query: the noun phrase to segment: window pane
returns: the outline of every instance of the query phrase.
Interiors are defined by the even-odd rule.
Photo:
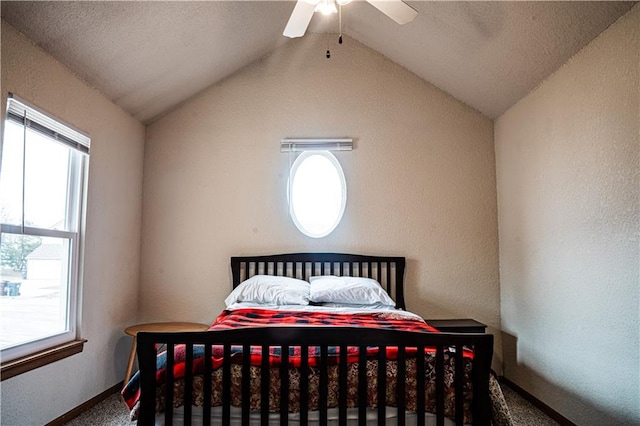
[[[26,134],[25,169],[25,225],[48,229],[68,230],[66,213],[69,200],[69,187],[68,183],[70,160],[73,150],[36,132],[28,130]]]
[[[21,224],[22,218],[22,190],[23,142],[23,126],[7,120],[5,123],[1,171],[0,186],[0,221],[3,223],[17,225]]]
[[[0,222],[8,224],[18,225],[22,224],[23,168],[24,163],[24,226],[70,231],[75,232],[77,228],[77,209],[79,197],[79,182],[73,180],[80,176],[81,157],[80,153],[37,132],[27,129],[26,134],[22,126],[10,121],[5,121],[6,126],[2,162],[2,177],[0,181],[0,191],[1,201]],[[22,141],[26,135],[26,144]]]
[[[0,248],[2,265],[0,277],[0,349],[33,341],[70,330],[69,322],[69,274],[70,240],[63,238],[39,237],[2,233]]]
[[[292,217],[297,227],[306,235],[316,238],[324,237],[333,231],[340,221],[344,211],[346,200],[346,188],[344,175],[338,161],[330,152],[306,152],[300,155],[292,167],[291,208]]]

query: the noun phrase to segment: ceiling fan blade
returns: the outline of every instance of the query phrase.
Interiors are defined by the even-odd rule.
[[[417,16],[418,12],[410,6],[405,3],[401,0],[366,0],[372,5],[392,19],[401,25],[405,24],[412,21]]]
[[[308,3],[303,0],[298,0],[295,6],[288,22],[282,35],[292,38],[300,37],[304,35],[313,15],[316,5]]]

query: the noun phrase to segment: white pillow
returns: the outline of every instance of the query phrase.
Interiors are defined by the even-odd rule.
[[[395,302],[391,298],[378,282],[370,278],[352,277],[320,276],[310,277],[310,301],[317,303],[354,304],[364,305],[379,304],[391,306],[395,306]]]
[[[287,277],[264,275],[254,275],[254,276],[240,283],[229,295],[225,300],[226,307],[238,302],[250,302],[262,304],[277,305],[309,305],[310,285],[307,281]]]

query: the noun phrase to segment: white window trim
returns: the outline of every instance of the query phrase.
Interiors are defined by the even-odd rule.
[[[72,221],[76,232],[49,229],[25,226],[24,223],[20,225],[0,224],[0,234],[8,234],[63,238],[68,240],[71,253],[69,257],[68,272],[67,322],[68,330],[0,350],[0,358],[4,368],[5,363],[34,355],[61,345],[80,340],[79,336],[80,326],[80,292],[84,253],[84,236],[86,216],[86,191],[88,183],[88,174],[90,138],[88,134],[80,131],[61,120],[10,93],[7,102],[7,115],[4,120],[12,120],[20,122],[19,115],[25,117],[21,124],[28,127],[34,126],[34,130],[45,133],[49,137],[74,149],[82,154],[80,167],[72,168],[73,172],[68,181],[70,187],[77,186],[80,191],[67,207],[76,212],[66,218]],[[2,148],[3,140],[0,140],[0,161],[2,158]]]
[[[291,218],[298,230],[308,237],[315,238],[324,238],[333,232],[340,223],[343,217],[346,208],[347,192],[346,179],[341,165],[337,158],[332,153],[327,150],[313,150],[302,152],[295,160],[290,167],[290,173],[288,185],[288,191],[289,213]],[[337,171],[340,182],[342,195],[340,209],[335,221],[325,232],[319,233],[315,233],[310,231],[301,223],[296,214],[293,207],[292,193],[293,183],[298,167],[309,157],[315,155],[320,155],[330,161]],[[293,149],[289,152],[295,151]]]

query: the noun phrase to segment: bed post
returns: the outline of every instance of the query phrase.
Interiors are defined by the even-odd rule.
[[[403,289],[404,285],[404,277],[405,267],[406,261],[404,257],[396,259],[396,285],[395,292],[397,308],[401,309],[406,310],[406,307],[404,299],[404,293]]]
[[[478,343],[474,344],[474,355],[472,375],[472,382],[474,385],[474,389],[488,389],[490,378],[494,336],[491,334],[485,334],[484,341],[480,344]],[[473,425],[490,425],[492,418],[490,392],[478,392],[474,391],[471,409]]]
[[[231,257],[232,280],[232,288],[235,289],[240,283],[240,265],[241,261],[239,257]]]
[[[156,371],[156,357],[155,344],[149,336],[147,332],[139,332],[136,337],[137,341],[137,352],[140,376],[140,389],[155,389]],[[140,397],[140,402],[138,424],[142,426],[155,424],[155,392],[141,392]]]

